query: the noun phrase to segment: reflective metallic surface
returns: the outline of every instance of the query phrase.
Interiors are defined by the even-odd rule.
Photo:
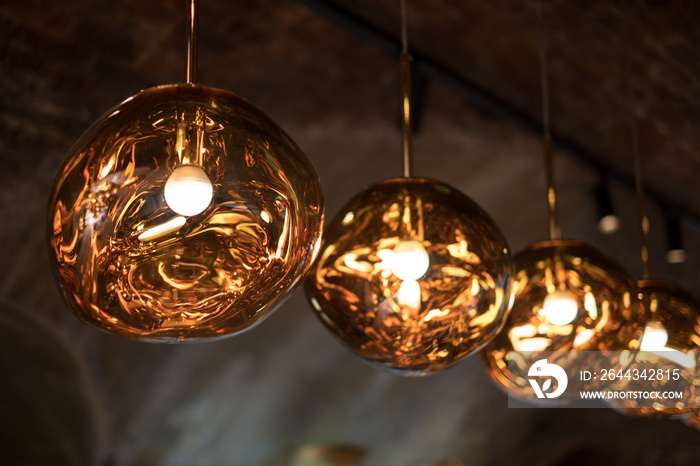
[[[639,346],[646,318],[645,310],[637,298],[636,284],[623,270],[588,245],[576,241],[557,240],[534,243],[515,257],[515,273],[513,283],[513,305],[503,329],[482,351],[482,357],[491,376],[501,388],[510,390],[510,394],[528,399],[534,399],[533,390],[527,379],[528,366],[517,364],[519,371],[508,372],[507,352],[512,351],[523,353],[535,353],[545,351],[574,351],[547,362],[561,366],[568,373],[583,370],[596,371],[595,363],[583,352],[590,351],[617,351],[636,350]],[[575,299],[577,312],[570,314],[570,306],[549,310],[544,303],[550,295],[559,298],[569,296]],[[614,363],[622,366],[627,365],[629,359],[626,352]],[[551,312],[565,313],[565,318],[552,318]],[[576,389],[576,381],[570,380],[570,386]],[[590,389],[598,388],[594,383],[586,385]],[[566,403],[565,394],[558,398]]]
[[[327,228],[321,255],[307,281],[306,290],[311,303],[323,322],[345,345],[362,358],[403,375],[422,375],[449,367],[479,348],[495,335],[505,314],[510,287],[512,263],[506,241],[486,213],[462,193],[445,184],[429,179],[404,178],[383,181],[364,190],[349,202]]]
[[[679,417],[685,414],[692,414],[697,422],[697,408],[700,404],[700,335],[700,306],[689,294],[678,288],[673,283],[657,280],[640,280],[638,284],[644,305],[649,311],[649,319],[642,344],[642,348],[631,367],[638,372],[656,370],[675,372],[681,376],[675,381],[672,377],[664,380],[663,391],[683,392],[682,398],[676,401],[664,400],[664,404],[655,404],[655,408],[641,407],[635,399],[617,400],[610,405],[626,414],[650,417]],[[638,381],[623,379],[616,382],[613,387],[617,389],[640,390],[648,389],[650,383],[642,379]],[[674,404],[674,408],[668,408],[669,404]]]
[[[323,220],[323,196],[319,178],[308,159],[291,139],[261,111],[233,93],[207,87],[183,84],[150,88],[130,98],[94,123],[72,148],[56,178],[49,204],[49,240],[53,266],[65,299],[79,318],[100,328],[128,337],[167,342],[220,337],[243,331],[266,316],[296,288],[307,273],[318,251]],[[178,214],[170,208],[164,197],[165,185],[177,166],[201,166],[213,189],[213,198],[201,213]]]

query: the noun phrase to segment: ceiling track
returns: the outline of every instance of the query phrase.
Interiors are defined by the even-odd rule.
[[[527,132],[540,136],[543,132],[543,127],[541,122],[502,100],[486,89],[444,67],[427,56],[411,50],[415,72],[418,77],[431,77],[464,96],[480,108],[514,124]],[[326,0],[294,0],[320,16],[346,29],[368,43],[395,57],[399,57],[401,52],[401,40],[389,35],[352,13]],[[575,141],[552,130],[552,140],[554,145],[574,158],[583,162],[599,173],[621,183],[634,190],[635,182],[633,176],[623,171],[604,165],[587,149]],[[656,203],[664,213],[669,214],[700,228],[700,217],[687,208],[655,191],[645,187],[646,198]],[[414,110],[420,119],[420,106]]]

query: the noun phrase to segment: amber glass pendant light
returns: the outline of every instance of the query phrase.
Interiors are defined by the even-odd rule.
[[[260,110],[231,92],[195,84],[197,21],[197,0],[191,0],[188,34],[187,83],[153,87],[134,95],[96,121],[73,146],[58,173],[49,199],[48,232],[52,263],[63,297],[80,319],[107,331],[127,337],[157,342],[173,342],[217,338],[244,331],[271,313],[303,280],[318,252],[323,221],[323,197],[319,177],[309,160],[287,134]]]
[[[640,298],[649,315],[639,350],[630,369],[639,374],[655,373],[662,374],[661,379],[653,384],[656,389],[663,384],[663,390],[682,393],[682,398],[655,403],[651,406],[641,399],[630,399],[609,401],[610,406],[622,413],[637,416],[660,418],[676,417],[685,419],[691,425],[698,427],[698,409],[700,405],[700,304],[691,296],[670,282],[649,279],[649,265],[648,242],[649,223],[645,207],[641,175],[641,166],[635,125],[633,121],[633,131],[636,187],[640,219],[642,279],[638,283]],[[643,379],[630,379],[624,378],[616,381],[612,388],[619,390],[639,391],[648,390],[651,382]]]
[[[579,241],[563,240],[557,219],[552,149],[550,128],[546,58],[544,48],[544,21],[540,1],[537,6],[540,31],[539,49],[542,83],[545,169],[546,173],[550,239],[532,244],[515,256],[515,268],[513,284],[513,304],[503,329],[481,352],[488,371],[497,384],[511,395],[525,399],[536,400],[536,396],[527,378],[529,365],[520,355],[532,356],[526,361],[534,361],[538,352],[561,352],[555,357],[550,357],[547,362],[559,365],[569,374],[580,369],[595,371],[602,368],[594,365],[604,363],[603,358],[590,358],[584,351],[625,351],[638,349],[645,320],[644,309],[638,301],[635,283],[621,268],[590,246]],[[629,365],[630,353],[621,353],[622,358],[614,358],[605,367]],[[597,382],[588,382],[587,389],[594,389]],[[557,399],[564,404],[567,400],[566,393]],[[570,378],[569,385],[573,390],[577,381]],[[508,368],[509,352],[514,363]]]
[[[650,311],[650,318],[646,325],[639,352],[629,369],[640,374],[653,372],[662,374],[661,380],[653,384],[656,388],[663,384],[663,391],[682,392],[682,397],[676,400],[664,400],[652,406],[640,399],[627,399],[610,402],[611,406],[622,413],[637,416],[661,418],[666,417],[687,417],[690,423],[697,422],[700,403],[700,305],[688,294],[669,282],[658,280],[650,280],[646,277],[638,282],[643,304]],[[612,387],[617,390],[642,391],[649,388],[651,382],[641,379],[636,380],[620,379]]]
[[[640,378],[636,380],[626,378],[618,379],[612,388],[619,390],[649,390],[650,385],[659,390],[683,393],[681,398],[650,403],[641,399],[608,400],[609,405],[620,412],[631,415],[657,418],[684,417],[690,424],[697,423],[697,416],[700,403],[700,305],[688,294],[670,282],[650,279],[649,252],[649,220],[647,215],[643,185],[641,157],[636,117],[634,111],[628,50],[626,57],[626,74],[629,121],[633,152],[635,183],[639,220],[641,272],[642,280],[638,281],[640,299],[649,313],[639,351],[630,369],[638,374],[656,373],[661,375],[654,383]],[[627,48],[632,42],[629,36],[628,14],[625,9],[625,31]]]
[[[403,149],[404,177],[382,181],[367,188],[348,202],[326,229],[321,254],[306,283],[307,294],[313,307],[322,321],[335,336],[357,355],[370,362],[402,375],[424,375],[447,368],[481,347],[495,335],[503,319],[509,294],[512,268],[510,253],[504,237],[486,213],[464,194],[443,182],[411,176],[410,57],[407,51],[405,5],[402,1],[402,28],[403,50],[401,57],[403,103]]]

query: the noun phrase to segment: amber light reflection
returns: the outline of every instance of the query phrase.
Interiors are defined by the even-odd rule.
[[[640,351],[631,367],[639,373],[662,370],[663,379],[653,382],[642,379],[636,381],[625,378],[615,381],[613,388],[620,390],[648,390],[650,386],[668,391],[682,392],[682,398],[677,400],[664,400],[651,406],[635,399],[611,401],[610,405],[626,414],[650,417],[680,417],[684,415],[695,415],[697,420],[697,410],[700,405],[700,316],[700,305],[688,294],[671,283],[657,280],[640,280],[638,284],[642,301],[650,313]],[[667,377],[675,371],[678,377]]]
[[[465,196],[447,185],[432,180],[408,178],[384,181],[368,188],[348,203],[326,232],[321,256],[307,282],[306,289],[312,304],[322,320],[339,339],[358,355],[385,368],[407,375],[420,375],[449,367],[482,345],[495,335],[505,311],[510,282],[511,261],[505,240],[484,212]]]
[[[633,358],[633,352],[638,348],[646,319],[645,309],[638,300],[635,282],[616,265],[589,246],[575,241],[556,240],[535,243],[516,256],[513,290],[513,305],[503,329],[482,351],[482,357],[490,374],[500,387],[513,395],[535,400],[535,395],[527,378],[529,367],[528,361],[534,361],[533,357],[524,358],[518,354],[557,351],[567,352],[548,362],[557,364],[570,374],[583,370],[596,371],[602,359],[586,355],[586,351],[622,351],[618,359],[606,362],[620,368],[629,366]],[[604,385],[600,382],[588,382],[585,389],[597,389]],[[553,295],[558,302],[547,310],[548,301]],[[508,371],[508,353],[514,363]],[[569,380],[572,389],[576,389],[576,380]]]
[[[319,177],[305,155],[281,129],[260,111],[233,93],[196,85],[173,85],[144,90],[96,122],[73,147],[56,179],[49,206],[52,259],[64,297],[78,317],[98,327],[131,338],[169,342],[222,337],[240,332],[261,321],[301,283],[318,252],[323,221],[323,200]]]

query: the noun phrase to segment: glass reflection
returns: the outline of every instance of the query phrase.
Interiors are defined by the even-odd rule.
[[[349,202],[327,229],[320,257],[307,281],[306,290],[312,304],[323,322],[341,341],[362,358],[403,375],[422,375],[449,367],[486,343],[498,330],[505,312],[510,287],[511,259],[505,240],[486,214],[467,197],[445,184],[433,180],[408,178],[384,181],[369,187]]]
[[[662,380],[654,382],[646,380],[618,380],[612,387],[622,390],[649,390],[651,386],[657,389],[662,386],[664,391],[682,392],[682,398],[677,400],[665,400],[650,407],[634,399],[610,402],[611,406],[625,414],[649,417],[680,417],[693,413],[700,405],[700,329],[700,305],[688,294],[671,283],[657,280],[640,280],[638,284],[642,301],[651,314],[646,327],[640,350],[631,368],[641,374],[661,370],[664,376]],[[679,378],[667,376],[675,371]]]
[[[612,361],[612,365],[621,368],[630,364],[633,358],[633,351],[639,347],[646,317],[645,309],[638,300],[635,283],[623,270],[586,244],[574,241],[557,240],[540,242],[531,245],[515,257],[515,271],[513,287],[513,304],[503,329],[481,352],[486,368],[499,387],[513,395],[535,401],[535,395],[527,378],[529,367],[524,358],[515,358],[517,371],[508,372],[507,352],[535,353],[542,351],[563,351],[558,357],[547,361],[563,367],[567,373],[577,373],[581,370],[596,371],[601,361],[589,358],[585,351],[619,351],[621,356]],[[588,382],[586,389],[602,388],[602,382]],[[567,402],[565,393],[558,399],[563,403]],[[576,389],[576,381],[570,380],[571,388]]]
[[[266,316],[296,288],[308,272],[318,251],[323,220],[323,198],[319,178],[310,162],[289,137],[263,113],[233,93],[196,85],[168,85],[142,91],[96,122],[72,148],[55,181],[49,205],[49,237],[53,264],[64,298],[81,320],[126,337],[168,342],[221,337],[243,331]]]

